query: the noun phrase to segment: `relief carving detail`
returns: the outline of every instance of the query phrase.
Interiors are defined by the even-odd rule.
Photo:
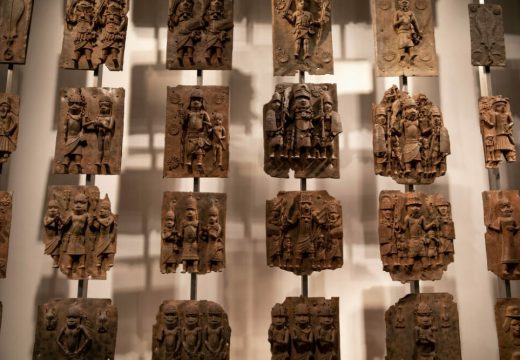
[[[25,64],[32,12],[33,0],[2,0],[0,4],[0,63],[15,64]]]
[[[477,66],[506,66],[506,56],[502,6],[495,4],[468,4],[470,23],[471,47],[472,56],[471,57],[472,65]]]

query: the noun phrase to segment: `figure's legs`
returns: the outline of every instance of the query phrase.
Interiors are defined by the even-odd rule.
[[[301,39],[296,39],[295,47],[294,58],[297,59],[299,58],[299,54],[300,54],[302,44],[301,43]]]
[[[405,169],[404,174],[408,174],[411,173],[411,164],[410,162],[406,162],[405,165]]]
[[[188,262],[187,260],[183,260],[182,263],[183,266],[182,273],[186,273],[188,269]]]
[[[193,57],[194,53],[194,48],[192,47],[188,47],[187,50],[187,54],[190,65],[195,65]]]
[[[309,40],[310,39],[307,38],[303,39],[304,55],[304,59],[310,58],[309,49]]]
[[[419,174],[423,173],[423,169],[422,164],[420,161],[417,161],[416,164],[416,170],[417,174]]]
[[[103,262],[103,268],[107,270],[113,267],[114,266],[114,262],[115,254],[111,253],[107,254],[106,255]]]
[[[515,162],[516,160],[516,151],[514,150],[510,150],[505,153],[506,161],[509,162]]]
[[[74,63],[74,68],[77,69],[79,68],[79,60],[81,57],[81,51],[79,50],[75,50],[74,53],[74,57],[72,59]]]
[[[110,49],[108,48],[106,48],[102,50],[102,53],[99,59],[102,64],[106,62],[107,59],[110,54]]]
[[[211,61],[213,52],[213,48],[212,47],[208,47],[210,48],[207,48],[205,54],[205,58],[207,65],[211,65]]]
[[[93,69],[92,56],[92,49],[84,49],[85,58],[86,58],[89,69]]]
[[[221,47],[217,47],[216,50],[216,57],[219,65],[222,65],[223,55],[223,48]]]
[[[194,273],[198,273],[198,266],[199,262],[198,260],[194,260],[193,263],[193,267],[192,272]]]
[[[115,48],[112,48],[111,51],[111,53],[113,65],[115,69],[119,69],[120,68],[119,61],[118,56],[119,58],[119,49]]]
[[[75,153],[73,162],[71,162],[69,169],[71,174],[72,173],[77,174],[81,173],[82,167],[81,168],[82,155],[78,154],[76,154]]]
[[[56,268],[60,267],[59,266],[59,264],[60,256],[58,255],[52,255],[53,262],[53,266],[51,267]]]
[[[184,48],[183,49],[182,47],[177,50],[177,60],[180,66],[183,66],[183,63],[184,51],[185,53]]]

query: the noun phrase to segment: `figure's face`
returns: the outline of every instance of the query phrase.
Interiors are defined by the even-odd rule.
[[[279,101],[273,101],[272,104],[272,109],[276,111],[280,109],[281,105],[281,102]]]
[[[309,315],[307,314],[298,314],[296,315],[295,316],[295,322],[300,325],[305,325],[309,324],[310,320]]]
[[[56,217],[59,213],[59,209],[58,207],[54,205],[50,205],[49,207],[48,205],[48,209],[47,213],[49,217]]]
[[[339,215],[337,211],[338,210],[332,209],[334,210],[330,210],[328,214],[328,219],[330,223],[334,223],[339,219]]]
[[[419,217],[420,213],[421,206],[418,204],[410,204],[412,205],[408,205],[408,210],[411,215],[416,218]]]
[[[505,104],[501,102],[500,102],[496,104],[495,105],[495,111],[502,113],[505,111]]]
[[[511,332],[514,338],[520,338],[520,319],[512,319],[511,322]]]
[[[71,101],[73,102],[69,102],[69,113],[75,115],[76,115],[80,114],[83,108],[83,104],[81,102]]]
[[[386,220],[391,220],[393,215],[393,210],[391,209],[383,209],[382,212],[383,218]]]
[[[500,205],[500,212],[501,216],[506,217],[511,217],[513,214],[513,208],[509,202],[507,202]]]
[[[111,103],[107,102],[102,102],[99,104],[100,112],[100,113],[105,114],[110,114],[111,112],[112,107]]]
[[[67,319],[67,327],[70,329],[74,329],[78,327],[80,323],[80,318],[77,316],[68,316]]]
[[[189,327],[193,328],[197,326],[199,321],[199,315],[197,312],[193,311],[192,311],[188,313],[187,313],[185,318],[186,324]]]
[[[208,221],[210,225],[213,225],[218,223],[218,216],[214,214],[213,214],[208,217]]]
[[[381,125],[385,125],[386,123],[386,116],[382,114],[379,114],[376,118],[376,122]]]
[[[305,6],[304,1],[300,1],[298,2],[297,3],[297,10],[302,11],[303,11]]]
[[[186,210],[186,216],[188,220],[194,220],[196,215],[196,210],[191,208]]]
[[[301,97],[296,100],[296,104],[297,106],[302,108],[306,108],[311,106],[310,100],[304,97]]]
[[[172,328],[176,327],[178,324],[178,312],[173,309],[168,309],[164,312],[163,316],[163,320],[166,326],[171,329]]]
[[[404,114],[405,118],[411,120],[415,119],[418,113],[415,107],[413,106],[409,106],[404,109]]]
[[[310,202],[302,202],[301,205],[301,207],[303,214],[307,215],[311,213],[312,205],[312,203]]]
[[[11,108],[9,104],[5,102],[0,104],[0,117],[1,117],[5,118],[10,111]]]
[[[216,311],[211,311],[213,312],[208,313],[208,323],[213,329],[220,327],[222,323],[222,315],[220,312]]]
[[[103,206],[100,206],[99,212],[98,214],[100,218],[105,218],[109,217],[109,216],[111,212],[110,207],[106,205],[101,205]]]
[[[174,217],[167,217],[165,221],[165,226],[170,229],[174,227],[175,223],[175,221]]]
[[[179,4],[179,8],[181,12],[192,12],[193,8],[193,1],[191,0],[181,0],[181,2]]]
[[[272,321],[273,325],[274,325],[279,328],[283,327],[286,323],[286,317],[282,315],[276,315],[272,316]]]
[[[191,109],[197,111],[202,109],[202,99],[198,98],[192,98],[191,101]]]
[[[76,214],[81,214],[87,211],[87,204],[85,201],[81,200],[76,200],[74,203],[74,210]]]
[[[332,325],[333,321],[333,317],[329,315],[321,315],[320,314],[319,319],[320,324],[326,328],[328,328]]]
[[[327,103],[324,104],[324,110],[326,113],[330,113],[333,109],[332,104],[327,102]]]
[[[223,122],[221,118],[217,118],[216,120],[216,124],[217,126],[221,126]]]
[[[432,316],[429,314],[416,314],[416,318],[417,324],[418,326],[424,329],[427,329],[431,327],[432,325]]]
[[[449,214],[449,207],[446,205],[441,205],[437,207],[439,212],[442,216],[448,216]]]
[[[399,3],[400,9],[404,11],[408,11],[409,9],[409,1],[407,0],[400,0]]]

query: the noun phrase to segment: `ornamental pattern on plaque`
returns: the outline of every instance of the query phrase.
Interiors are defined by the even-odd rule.
[[[482,193],[484,208],[484,219],[487,230],[485,236],[488,270],[492,272],[503,280],[520,280],[520,193],[516,191],[487,191]]]
[[[50,186],[48,190],[48,200],[46,212],[43,221],[43,242],[45,246],[44,253],[52,258],[52,267],[58,269],[70,279],[97,279],[102,280],[106,279],[106,272],[113,268],[117,242],[117,216],[111,212],[111,203],[107,195],[101,200],[99,190],[96,186],[79,186],[65,185],[63,186]]]
[[[451,213],[451,205],[441,194],[428,195],[420,192],[412,193],[402,193],[398,191],[381,191],[379,198],[379,234],[380,252],[383,265],[383,270],[390,273],[392,280],[404,283],[411,281],[424,280],[440,280],[448,265],[454,261],[454,249],[455,229]]]
[[[438,359],[461,360],[461,350],[457,304],[453,300],[453,296],[446,293],[422,293],[420,294],[410,294],[399,300],[397,304],[390,307],[385,313],[386,331],[387,360],[416,359]]]
[[[168,88],[165,137],[165,146],[163,176],[167,178],[214,177],[227,177],[229,166],[229,88],[221,86],[178,86]]]
[[[16,150],[18,137],[20,105],[20,99],[18,95],[7,93],[0,93],[0,165],[7,162],[9,159],[11,154]]]
[[[468,4],[470,23],[471,47],[471,61],[473,66],[506,66],[506,55],[502,6],[494,4]]]
[[[298,178],[339,178],[339,135],[342,131],[342,124],[338,109],[337,93],[335,84],[294,84],[284,83],[276,86],[275,92],[270,102],[264,106],[264,171],[272,177],[288,178],[290,170],[294,170],[294,176]]]
[[[341,358],[340,353],[339,298],[333,298],[329,300],[322,298],[288,297],[282,304],[276,303],[271,311],[272,321],[268,333],[268,340],[270,344],[272,360],[297,360],[301,359],[332,360]]]
[[[509,99],[499,96],[494,96],[480,97],[479,102],[480,126],[482,137],[484,151],[485,163],[486,168],[496,168],[504,158],[507,162],[516,162],[516,147],[513,135],[513,129],[514,123]]]
[[[8,253],[10,232],[12,216],[12,193],[0,191],[0,279],[6,278],[7,272]]]
[[[123,71],[123,63],[128,21],[127,15],[130,5],[130,0],[66,0],[64,33],[60,63],[61,67],[67,69],[92,70],[104,64],[111,71]]]
[[[113,360],[115,355],[118,316],[117,309],[112,303],[110,299],[55,299],[38,307],[35,341],[33,355],[33,359],[44,360],[70,360],[74,359],[89,360]]]
[[[32,12],[33,0],[3,0],[0,4],[0,32],[2,35],[0,38],[0,63],[17,64],[25,64]]]
[[[167,68],[174,70],[231,70],[232,66],[233,36],[233,0],[169,0],[167,59]]]
[[[122,146],[124,119],[124,106],[125,90],[121,88],[70,88],[61,90],[60,114],[57,134],[53,173],[58,174],[92,174],[113,175],[120,174],[121,170]]]
[[[497,299],[497,302],[495,306],[495,314],[496,328],[498,336],[500,360],[513,360],[520,359],[520,299],[510,298],[506,299]]]
[[[376,76],[438,76],[438,66],[435,45],[433,11],[431,0],[371,0],[372,6],[373,29],[376,45]]]
[[[343,266],[343,237],[342,208],[340,203],[325,191],[307,191],[303,192],[279,192],[277,197],[272,200],[266,202],[266,230],[267,264],[271,267],[279,267],[284,270],[290,271],[298,275],[308,275],[315,271],[319,271],[329,269],[333,270]]]
[[[196,273],[203,274],[211,272],[221,272],[225,266],[225,242],[226,194],[210,193],[197,193],[165,192],[163,196],[162,217],[160,271],[164,274],[177,272],[179,265],[182,273]]]
[[[433,183],[436,177],[445,175],[447,168],[447,156],[451,153],[449,133],[445,127],[440,109],[429,100],[426,95],[420,93],[412,96],[394,86],[385,92],[383,99],[379,104],[373,106],[373,143],[374,165],[376,175],[391,176],[398,184],[417,185],[427,185]]]
[[[314,75],[333,74],[333,54],[331,24],[331,10],[332,0],[272,0],[273,38],[273,54],[274,76],[281,76],[295,75],[298,71],[304,71]]]
[[[166,300],[161,304],[156,319],[156,323],[153,327],[152,352],[153,350],[152,360],[177,360],[202,359],[229,360],[231,332],[227,315],[219,304],[209,301],[184,301]]]

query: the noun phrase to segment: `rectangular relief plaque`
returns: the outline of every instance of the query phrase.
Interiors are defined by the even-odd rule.
[[[471,47],[471,57],[472,65],[477,66],[497,66],[506,67],[506,55],[502,6],[495,4],[468,4],[470,23]]]
[[[11,224],[12,216],[12,193],[0,191],[0,278],[6,278],[6,276],[8,257],[9,241]]]
[[[0,3],[0,63],[15,64],[25,64],[32,12],[33,0],[2,0]]]

